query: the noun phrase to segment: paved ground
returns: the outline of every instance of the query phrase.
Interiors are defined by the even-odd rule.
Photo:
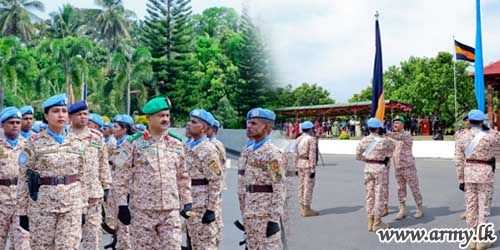
[[[327,166],[319,166],[318,170],[313,207],[321,211],[322,215],[317,217],[304,218],[300,217],[297,204],[296,187],[296,178],[289,179],[290,189],[286,225],[288,249],[293,250],[338,250],[351,249],[355,250],[378,249],[458,249],[458,244],[452,243],[421,244],[409,243],[402,244],[392,243],[388,244],[379,243],[375,234],[366,231],[366,214],[364,206],[363,165],[351,156],[322,156]],[[465,222],[458,218],[464,209],[464,202],[463,193],[458,190],[454,165],[451,160],[418,159],[417,163],[425,207],[425,217],[419,220],[414,219],[411,215],[401,222],[395,220],[398,205],[393,168],[391,169],[390,190],[390,215],[383,219],[393,227],[432,228],[454,228],[465,227]],[[224,239],[220,250],[234,250],[245,249],[237,245],[242,238],[242,233],[233,226],[233,220],[240,219],[240,215],[236,191],[237,181],[236,159],[231,158],[232,168],[227,171],[228,190],[224,192]],[[500,224],[500,199],[493,198],[491,222]],[[410,194],[408,201],[410,215],[414,214],[414,203]],[[103,245],[110,241],[109,235],[104,235]],[[498,183],[495,189],[495,196],[500,192]],[[492,249],[500,249],[499,243]]]

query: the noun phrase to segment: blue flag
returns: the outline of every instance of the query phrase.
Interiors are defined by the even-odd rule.
[[[381,43],[379,23],[377,17],[376,22],[376,49],[374,67],[372,87],[372,97],[371,116],[376,118],[383,122],[385,114],[385,105],[383,85],[383,77],[382,54]]]
[[[485,112],[485,100],[484,79],[483,64],[482,41],[481,23],[480,8],[480,0],[476,0],[476,33],[475,56],[475,69],[474,76],[475,89],[477,104],[477,108],[483,112]]]

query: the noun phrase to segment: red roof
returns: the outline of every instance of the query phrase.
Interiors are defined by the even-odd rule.
[[[484,75],[487,76],[500,76],[500,60],[485,66],[484,69]],[[469,75],[470,77],[474,76],[474,72],[470,72]]]

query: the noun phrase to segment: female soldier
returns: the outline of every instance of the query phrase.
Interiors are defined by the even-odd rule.
[[[20,217],[20,225],[27,231],[31,230],[31,246],[32,250],[43,249],[66,249],[78,250],[82,234],[81,227],[85,221],[84,210],[87,202],[85,175],[83,171],[84,161],[84,150],[82,141],[74,135],[66,133],[65,126],[68,119],[67,100],[65,93],[48,98],[42,105],[44,112],[44,120],[48,125],[47,129],[39,134],[34,140],[29,141],[19,156],[19,163],[21,167],[22,179],[18,186],[18,207],[17,212]]]

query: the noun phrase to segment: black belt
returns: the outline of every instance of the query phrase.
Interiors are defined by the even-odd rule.
[[[364,160],[365,163],[376,164],[384,164],[385,166],[385,162],[384,161],[374,160]]]
[[[209,183],[210,182],[206,179],[192,179],[191,181],[191,185],[193,186],[208,185]]]
[[[253,193],[272,193],[273,191],[273,189],[271,185],[247,185],[246,188],[246,192]]]
[[[69,176],[65,176],[47,177],[41,177],[40,180],[40,185],[58,185],[62,184],[67,185],[76,182],[78,178],[78,175],[73,175]]]
[[[243,175],[241,176],[245,175],[245,170],[244,169],[240,169],[239,171],[238,169],[238,175]]]
[[[299,159],[304,160],[309,160],[309,158],[303,157],[299,157]]]
[[[13,178],[15,179],[0,179],[0,186],[6,186],[17,185],[17,178]]]
[[[466,163],[479,164],[489,165],[491,164],[491,160],[482,160],[470,159],[466,159]]]

